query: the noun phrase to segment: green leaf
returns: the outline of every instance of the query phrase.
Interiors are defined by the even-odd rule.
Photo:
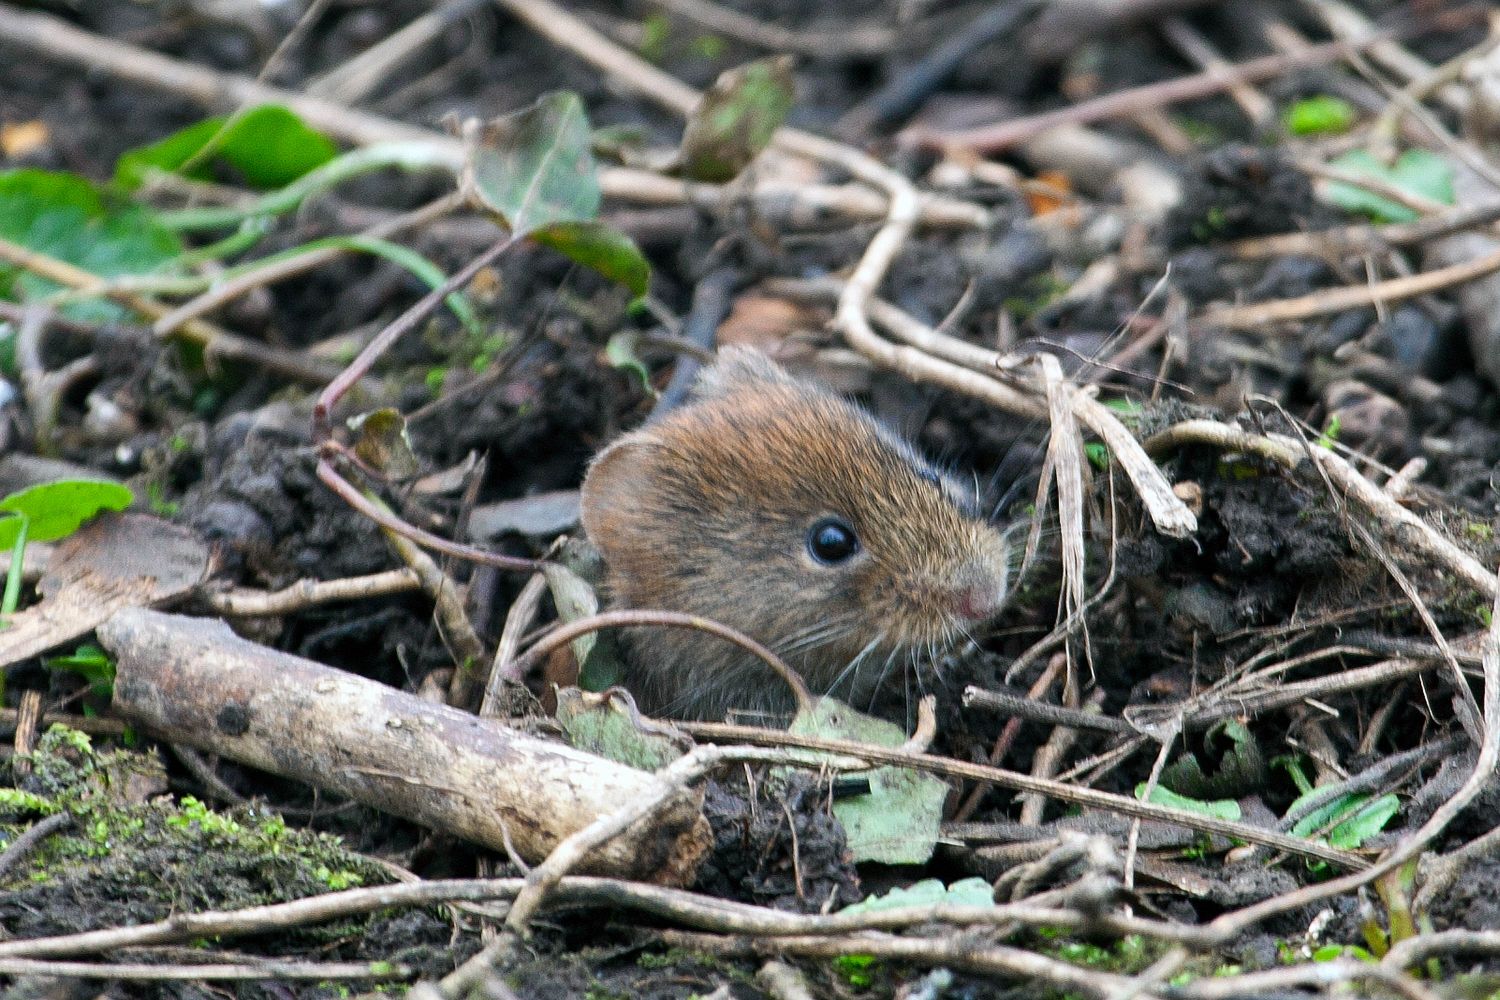
[[[679,172],[690,179],[717,182],[727,181],[735,177],[768,145],[791,109],[794,93],[790,57],[780,56],[759,60],[725,72],[703,96],[689,117],[683,136],[679,157]]]
[[[567,540],[551,562],[566,572],[554,571],[546,577],[561,619],[569,621],[595,613],[600,605],[598,594],[605,572],[604,560],[598,549],[584,537],[574,537]],[[611,630],[591,632],[574,641],[572,645],[579,664],[578,686],[585,691],[599,692],[623,682],[624,670],[619,647]]]
[[[943,806],[949,790],[946,783],[931,775],[904,768],[882,767],[867,771],[871,793],[834,800],[831,810],[845,828],[848,850],[855,861],[871,861],[888,864],[923,864],[930,858],[938,838]],[[817,700],[811,712],[797,715],[788,730],[791,734],[853,741],[898,748],[907,740],[901,729],[890,722],[863,715],[835,699],[826,697]]]
[[[77,479],[41,484],[9,495],[0,500],[0,510],[24,516],[29,522],[29,540],[39,542],[61,539],[76,531],[81,524],[103,510],[124,510],[133,500],[132,491],[114,482]],[[0,551],[8,551],[15,545],[22,516],[0,519]]]
[[[1347,132],[1357,120],[1358,113],[1351,103],[1341,98],[1330,95],[1317,95],[1294,102],[1285,112],[1284,122],[1288,132],[1293,135],[1332,135]]]
[[[78,674],[89,682],[92,692],[99,697],[110,697],[116,674],[116,665],[106,652],[97,645],[86,643],[78,647],[73,654],[44,658],[41,665],[46,669],[56,671],[68,671]]]
[[[637,713],[627,711],[623,699],[605,694],[588,693],[572,687],[558,689],[555,717],[569,745],[642,770],[655,771],[681,757],[685,749],[667,728],[654,725]]]
[[[640,336],[639,332],[634,330],[625,330],[611,336],[605,347],[605,358],[615,368],[632,373],[639,379],[645,392],[654,399],[659,395],[651,384],[649,371],[638,355]]]
[[[543,571],[557,611],[559,620],[566,623],[597,614],[600,607],[596,591],[585,579],[562,564],[549,562],[544,564]],[[597,640],[598,632],[589,632],[573,640],[571,645],[580,668],[587,663]]]
[[[1267,766],[1257,740],[1243,723],[1232,719],[1214,725],[1203,736],[1203,749],[1210,765],[1206,768],[1197,755],[1188,752],[1162,771],[1161,784],[1180,794],[1205,799],[1224,799],[1246,794],[1264,783],[1267,775]]]
[[[156,143],[128,151],[116,162],[115,181],[128,189],[140,186],[151,169],[180,173],[196,179],[210,179],[215,163],[228,164],[252,186],[262,190],[282,187],[337,156],[337,147],[330,139],[305,124],[294,112],[280,105],[261,105],[234,117],[215,117],[196,123]]]
[[[1331,845],[1345,849],[1355,849],[1369,838],[1382,830],[1399,809],[1399,799],[1392,793],[1373,799],[1367,794],[1357,793],[1337,797],[1302,817],[1290,830],[1294,836],[1307,838],[1332,825],[1325,840]],[[1316,788],[1293,801],[1287,812],[1297,812],[1300,804],[1310,796],[1319,793]]]
[[[869,896],[841,910],[843,914],[876,912],[916,906],[929,907],[938,905],[994,907],[994,888],[987,879],[976,877],[963,879],[946,886],[936,878],[925,879],[905,888],[897,887],[882,895]]]
[[[151,273],[181,255],[183,248],[176,235],[158,223],[154,215],[144,207],[107,195],[89,181],[72,174],[27,169],[0,172],[0,237],[37,252],[74,265],[102,278]],[[56,293],[61,286],[18,268],[0,264],[0,294],[18,301],[39,299]],[[126,317],[126,310],[102,298],[96,301],[74,301],[61,310],[66,316],[86,322],[112,322]]]
[[[645,295],[649,285],[650,266],[641,251],[629,236],[605,224],[596,222],[557,223],[533,232],[530,236],[537,242],[557,250],[576,262],[595,270],[606,278],[623,285],[638,299]]]
[[[1400,802],[1396,794],[1386,794],[1367,804],[1352,816],[1342,821],[1329,832],[1328,839],[1330,846],[1347,850],[1357,849],[1367,840],[1382,831],[1399,810]]]
[[[528,108],[488,123],[471,150],[467,168],[470,189],[486,208],[500,216],[513,233],[523,236],[558,223],[591,222],[597,215],[602,197],[591,147],[590,127],[578,95],[569,92],[557,92],[545,95]]]
[[[1455,202],[1452,166],[1440,156],[1421,149],[1411,149],[1401,154],[1392,166],[1387,166],[1366,150],[1355,149],[1333,160],[1330,165],[1351,173],[1382,181],[1410,194],[1449,205]],[[1418,213],[1406,206],[1359,187],[1341,182],[1334,182],[1328,185],[1327,196],[1332,203],[1350,213],[1366,215],[1379,222],[1409,222],[1418,218]]]
[[[1148,799],[1146,795],[1146,783],[1140,783],[1135,790],[1135,794],[1138,799],[1210,817],[1233,821],[1238,821],[1241,817],[1241,809],[1235,800],[1217,800],[1207,801],[1180,795],[1160,785],[1156,785]]]

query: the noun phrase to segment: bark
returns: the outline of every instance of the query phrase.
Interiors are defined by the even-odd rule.
[[[505,851],[506,839],[524,861],[539,862],[565,837],[643,795],[657,795],[662,783],[655,775],[528,735],[450,707],[431,704],[396,689],[241,639],[220,622],[129,608],[116,614],[97,631],[101,641],[117,658],[114,709],[158,738],[188,744],[282,776],[293,778],[494,849]],[[581,871],[680,885],[690,882],[712,839],[701,809],[701,792],[683,790],[661,809],[591,855]]]

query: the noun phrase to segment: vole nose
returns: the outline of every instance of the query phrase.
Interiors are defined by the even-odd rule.
[[[1003,589],[991,587],[971,586],[958,590],[954,595],[954,611],[961,618],[973,623],[980,623],[988,620],[999,611],[1004,597]]]
[[[1008,595],[1005,576],[987,572],[973,573],[970,578],[952,592],[952,610],[955,615],[971,624],[981,624],[993,618],[1001,609]]]

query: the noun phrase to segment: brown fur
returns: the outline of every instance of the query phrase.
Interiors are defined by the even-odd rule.
[[[814,691],[851,699],[868,698],[888,672],[898,675],[916,655],[935,655],[999,608],[1007,588],[1008,548],[999,531],[961,509],[956,487],[936,476],[911,448],[866,413],[826,391],[793,378],[758,352],[732,348],[701,379],[694,401],[655,424],[628,434],[596,456],[582,487],[582,520],[606,560],[611,601],[615,606],[676,610],[708,617],[741,630],[782,654]],[[785,711],[791,698],[767,668],[737,648],[692,631],[640,628],[628,630],[628,685],[648,712],[698,718],[720,717],[729,709]],[[845,565],[822,566],[806,552],[806,532],[817,519],[838,514],[855,527],[863,552]]]

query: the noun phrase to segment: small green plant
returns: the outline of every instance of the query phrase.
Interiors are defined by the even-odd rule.
[[[1203,218],[1192,224],[1191,231],[1195,238],[1204,241],[1212,240],[1228,228],[1229,222],[1226,210],[1221,206],[1215,205],[1208,208]]]
[[[55,803],[39,795],[17,789],[7,788],[0,788],[0,813],[35,813],[45,816],[57,812],[59,808]]]
[[[1328,450],[1332,450],[1341,432],[1341,420],[1338,414],[1333,414],[1329,418],[1324,428],[1316,442],[1316,446]]]
[[[181,502],[167,499],[161,482],[151,482],[148,486],[148,504],[153,513],[166,518],[173,518],[181,511]]]
[[[659,64],[665,61],[668,54],[671,32],[671,22],[665,15],[658,13],[647,16],[642,22],[640,29],[640,39],[636,48],[643,59],[654,64]]]
[[[873,956],[866,953],[838,956],[834,961],[834,967],[850,986],[860,989],[867,989],[875,983],[874,970],[878,960]]]
[[[698,57],[707,60],[717,60],[723,56],[727,48],[727,44],[722,37],[712,34],[702,34],[695,37],[690,44],[690,50]]]
[[[12,557],[0,606],[0,616],[9,618],[18,608],[25,546],[29,541],[42,542],[62,539],[76,531],[83,523],[104,510],[123,511],[135,499],[130,490],[116,483],[106,481],[75,479],[43,484],[12,493],[0,499],[0,512],[11,515],[0,520],[0,552],[11,551]]]
[[[42,667],[52,671],[66,671],[80,675],[89,685],[91,695],[106,702],[111,698],[116,671],[116,664],[101,647],[90,643],[81,645],[70,655],[50,657],[42,659]]]
[[[314,876],[323,882],[333,891],[338,891],[362,885],[364,880],[358,873],[347,870],[333,870],[325,865],[319,865],[313,872]]]
[[[1357,120],[1357,111],[1351,103],[1341,98],[1330,95],[1316,95],[1295,102],[1287,108],[1283,118],[1286,129],[1291,135],[1332,135],[1347,132]]]

